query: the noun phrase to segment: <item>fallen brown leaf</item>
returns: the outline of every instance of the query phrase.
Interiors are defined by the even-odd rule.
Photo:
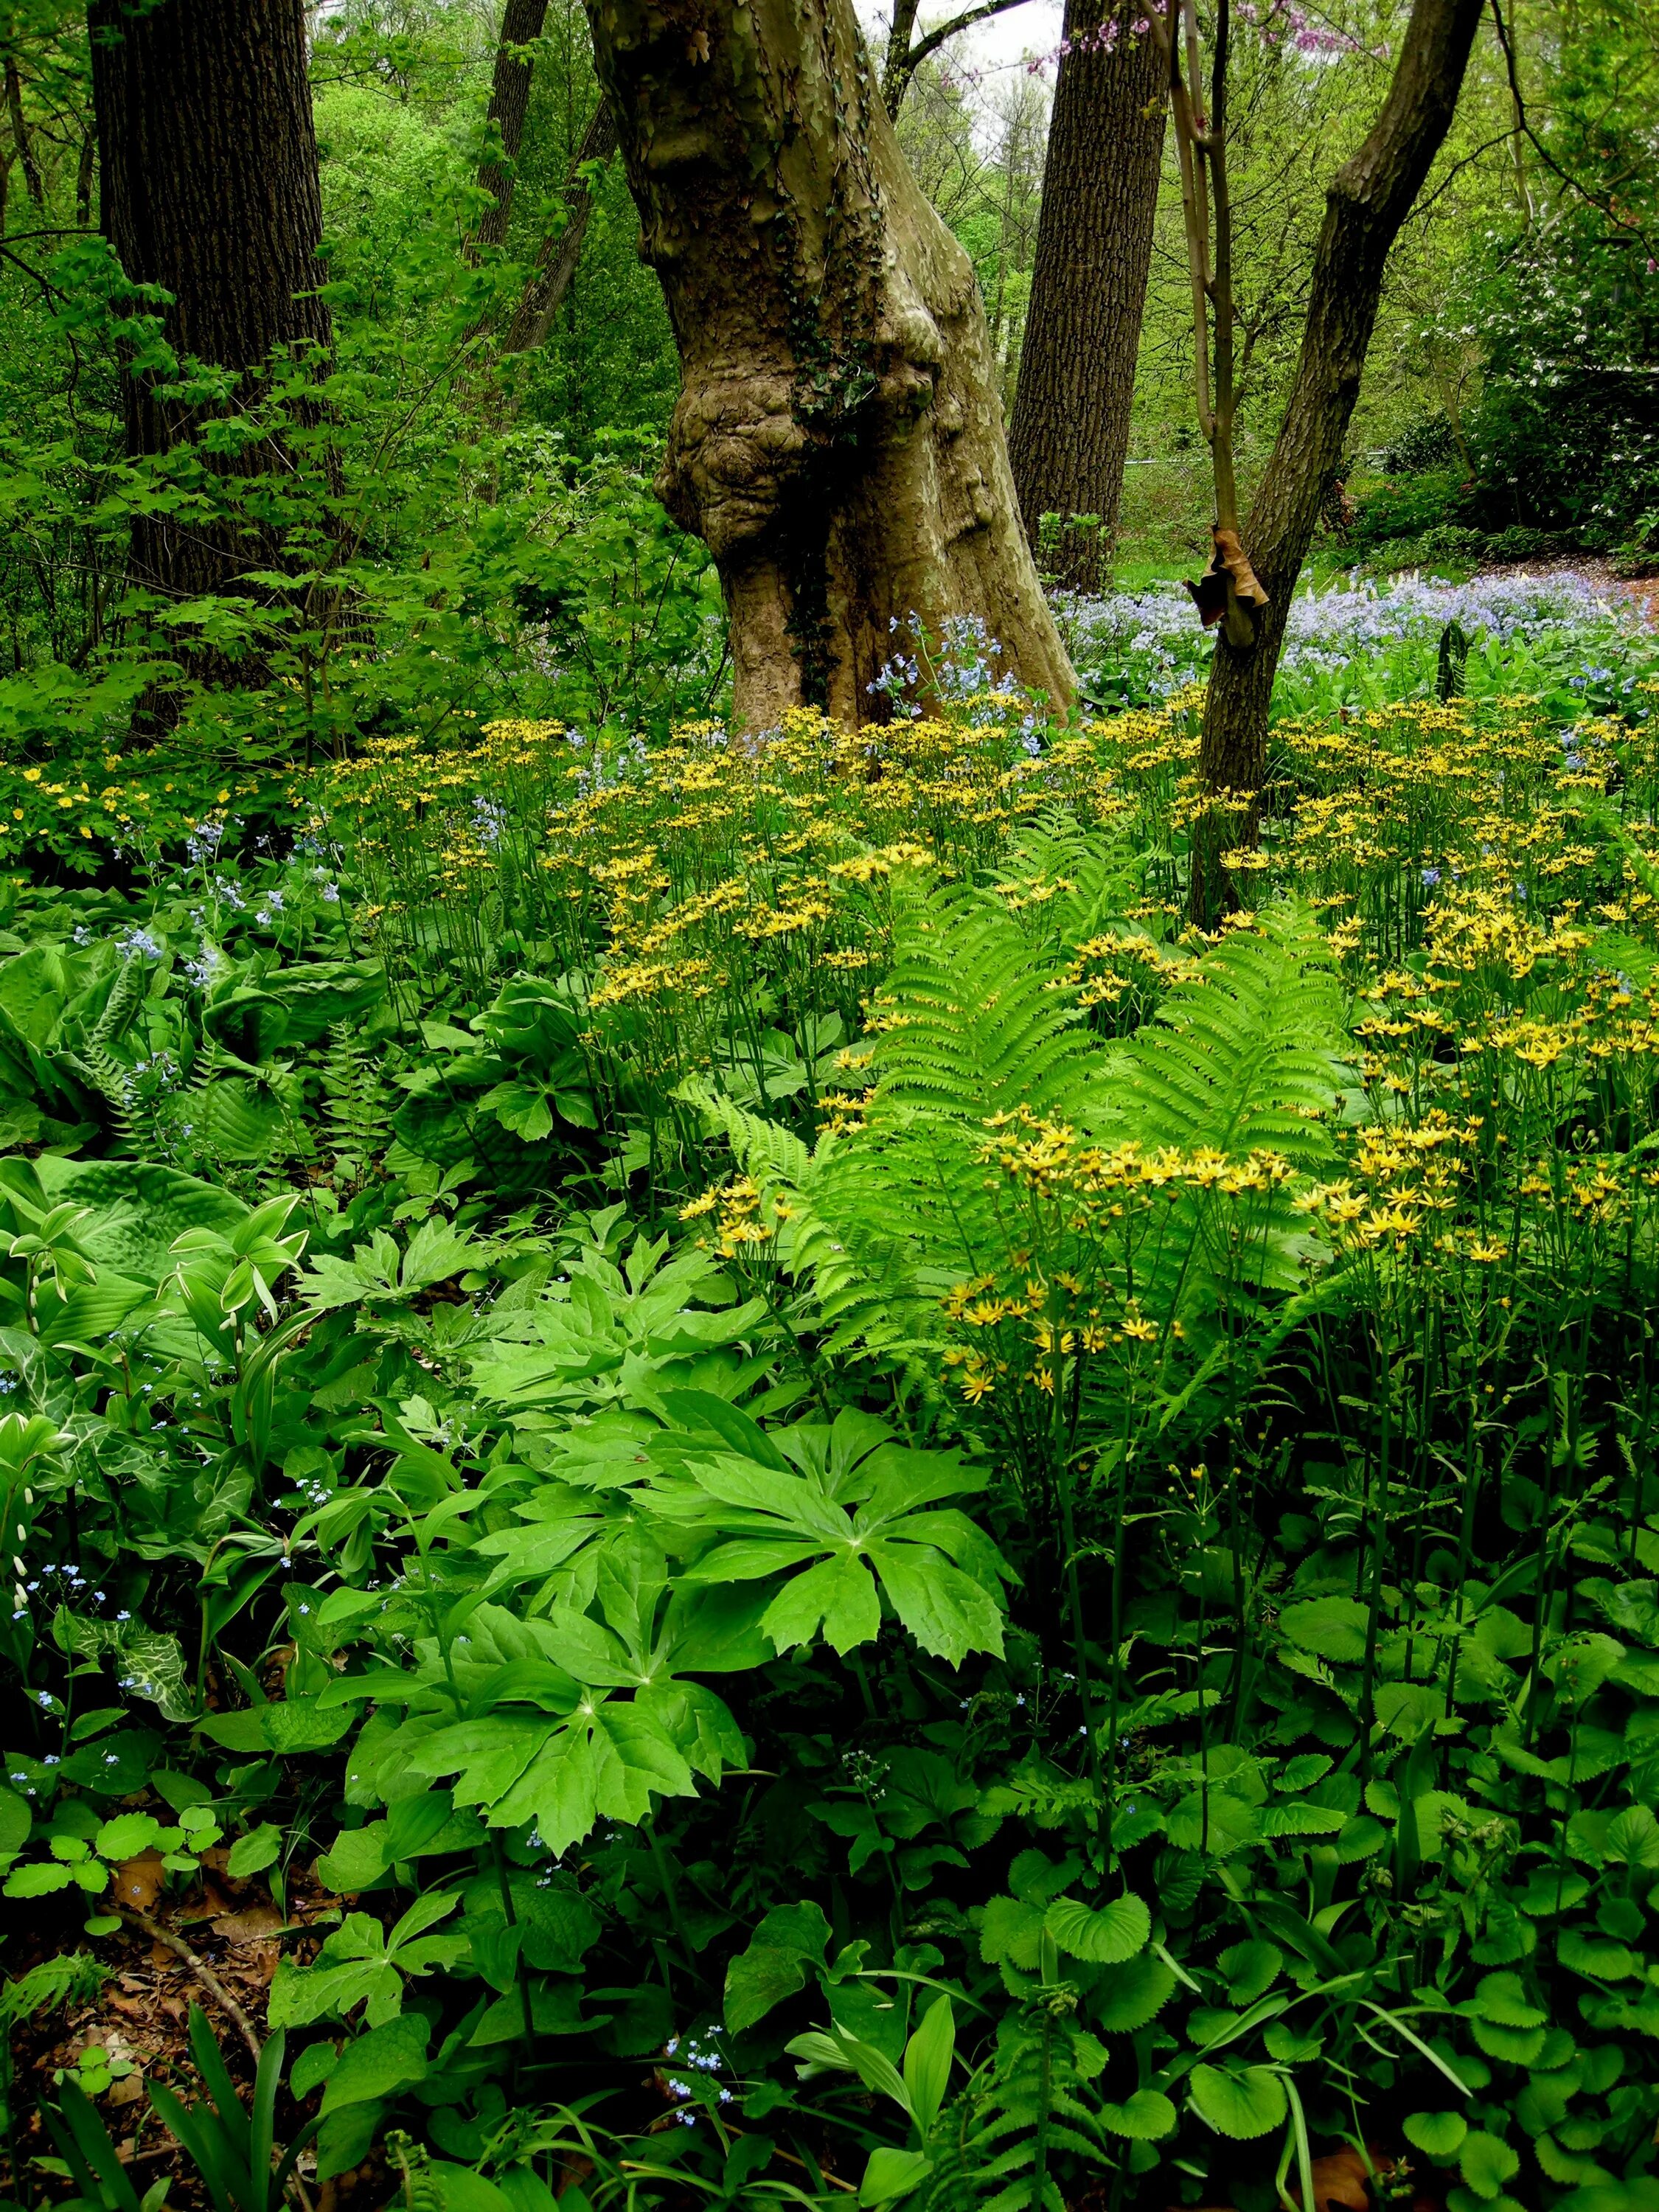
[[[272,1905],[255,1905],[238,1911],[222,1915],[211,1923],[213,1933],[234,1945],[250,1944],[274,1936],[284,1924],[282,1916]]]
[[[116,1903],[143,1911],[149,1911],[160,1896],[165,1871],[161,1853],[152,1848],[121,1863],[116,1869],[113,1894]]]

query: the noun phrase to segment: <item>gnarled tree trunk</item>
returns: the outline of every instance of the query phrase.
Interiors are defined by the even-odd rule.
[[[1063,702],[1072,696],[1072,673],[1036,580],[1017,511],[983,313],[969,260],[927,202],[902,161],[848,0],[586,0],[599,75],[613,103],[647,258],[659,272],[678,343],[683,376],[659,491],[676,519],[705,541],[717,562],[732,624],[737,722],[763,728],[796,703],[819,704],[854,725],[874,718],[886,702],[869,688],[912,615],[933,628],[952,614],[982,616],[1013,672]]]
[[[1452,120],[1484,0],[1415,0],[1387,100],[1365,143],[1334,179],[1316,251],[1296,378],[1279,434],[1242,537],[1268,603],[1256,613],[1253,644],[1241,651],[1219,637],[1210,676],[1201,749],[1201,772],[1212,790],[1257,791],[1265,774],[1268,706],[1292,594],[1310,545],[1325,486],[1340,458],[1374,328],[1389,253]]]
[[[103,230],[132,282],[165,287],[173,302],[162,312],[166,336],[178,354],[242,373],[241,396],[253,398],[274,348],[300,342],[331,343],[330,311],[317,296],[321,205],[301,0],[93,0],[88,10]],[[131,560],[136,580],[171,597],[189,598],[229,589],[242,572],[271,563],[275,546],[252,541],[246,532],[156,516],[135,526]],[[200,428],[203,410],[167,386],[131,372],[123,377],[127,449],[134,459],[165,453]],[[270,453],[217,456],[224,471],[270,466]]]
[[[1010,455],[1027,533],[1035,548],[1045,514],[1061,518],[1052,566],[1060,581],[1075,590],[1098,590],[1107,575],[1121,504],[1141,323],[1149,274],[1164,128],[1164,60],[1152,37],[1130,33],[1139,0],[1066,0],[1062,52],[1048,136],[1032,285],[1009,438]],[[1093,519],[1081,528],[1066,524],[1079,515]]]

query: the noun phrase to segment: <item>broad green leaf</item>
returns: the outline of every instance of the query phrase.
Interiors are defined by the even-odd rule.
[[[730,1961],[726,1971],[724,1995],[724,2016],[727,2028],[738,2033],[754,2026],[779,2004],[805,1987],[807,1977],[805,1962],[799,1953],[757,1942]]]
[[[239,1880],[262,1871],[274,1863],[282,1852],[283,1830],[273,1824],[266,1823],[246,1832],[231,1846],[227,1863],[228,1872]]]
[[[153,1846],[161,1834],[161,1826],[152,1815],[141,1813],[120,1814],[100,1825],[93,1844],[100,1857],[112,1863],[121,1863]]]
[[[1414,2112],[1403,2121],[1403,2130],[1408,2142],[1437,2163],[1447,2164],[1455,2154],[1468,2132],[1466,2118],[1454,2111]]]
[[[13,1867],[3,1883],[3,1894],[9,1897],[27,1899],[44,1896],[70,1887],[73,1879],[70,1869],[62,1863],[41,1863]]]
[[[1279,1626],[1296,1647],[1332,1662],[1353,1664],[1364,1659],[1369,1618],[1368,1608],[1356,1600],[1329,1596],[1289,1605],[1280,1613]]]
[[[352,2103],[388,2096],[424,2077],[428,2069],[427,2050],[432,2024],[419,2014],[405,2014],[347,2043],[328,2075],[321,2109],[325,2112]]]
[[[1284,1956],[1279,1946],[1262,1939],[1251,1939],[1231,1947],[1221,1953],[1217,1963],[1228,1981],[1228,2001],[1237,2007],[1249,2008],[1270,1988],[1283,1967]]]
[[[919,2027],[910,2038],[904,2051],[902,2075],[915,2121],[925,2137],[936,2118],[947,2091],[955,2045],[954,2021],[950,1996],[940,1994],[928,2008]]]
[[[1103,2102],[1099,2115],[1103,2125],[1112,2134],[1134,2140],[1158,2141],[1173,2132],[1178,2121],[1176,2107],[1164,2093],[1151,2089],[1139,2089],[1122,2103]]]
[[[1237,2139],[1249,2139],[1269,2134],[1284,2124],[1288,2106],[1283,2081],[1276,2073],[1261,2065],[1231,2070],[1200,2063],[1194,2068],[1190,2078],[1191,2103],[1202,2118],[1220,2135]]]
[[[1097,1989],[1092,2001],[1096,2025],[1107,2033],[1131,2034],[1148,2025],[1174,1995],[1178,1981],[1173,1968],[1153,1951],[1146,1950],[1111,1972]]]
[[[1057,1898],[1048,1907],[1044,1925],[1060,1950],[1090,1964],[1117,1965],[1132,1959],[1145,1948],[1151,1933],[1151,1915],[1145,1903],[1133,1893],[1126,1893],[1097,1910],[1066,1897]]]
[[[1494,2199],[1503,2192],[1504,2185],[1518,2173],[1521,2161],[1518,2153],[1501,2138],[1482,2130],[1473,2130],[1464,2136],[1458,2151],[1459,2170],[1468,2187],[1481,2198]]]
[[[871,2153],[857,2196],[857,2203],[866,2207],[891,2203],[912,2193],[932,2171],[932,2161],[921,2153],[881,2146]]]

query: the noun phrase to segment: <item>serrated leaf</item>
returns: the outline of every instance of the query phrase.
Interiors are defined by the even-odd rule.
[[[1238,2141],[1251,2139],[1271,2133],[1284,2124],[1289,2106],[1282,2079],[1269,2069],[1258,2066],[1231,2070],[1202,2064],[1194,2067],[1190,2079],[1191,2100],[1200,2117],[1218,2133]]]
[[[1328,1596],[1290,1605],[1281,1612],[1279,1624],[1282,1632],[1298,1648],[1326,1660],[1342,1663],[1357,1663],[1364,1659],[1370,1615],[1367,1607],[1354,1599]]]
[[[1466,2185],[1480,2197],[1492,2199],[1499,2197],[1504,2185],[1520,2171],[1519,2153],[1500,2138],[1482,2130],[1473,2130],[1464,2137],[1458,2151],[1459,2168]]]
[[[1468,2122],[1456,2112],[1419,2112],[1407,2116],[1403,2123],[1403,2132],[1410,2143],[1438,2163],[1447,2163],[1456,2153],[1468,2132]]]
[[[1122,2104],[1103,2103],[1098,2114],[1102,2124],[1109,2132],[1132,2140],[1158,2141],[1174,2131],[1177,2120],[1176,2109],[1170,2099],[1161,2092],[1140,2088]]]
[[[1044,1924],[1058,1948],[1066,1954],[1092,1964],[1117,1965],[1130,1960],[1144,1949],[1151,1934],[1151,1915],[1144,1901],[1129,1892],[1097,1910],[1069,1898],[1057,1898],[1048,1906]]]

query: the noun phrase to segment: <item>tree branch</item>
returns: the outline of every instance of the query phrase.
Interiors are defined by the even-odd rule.
[[[1025,4],[1025,0],[981,0],[981,3],[968,9],[927,33],[897,59],[890,41],[881,94],[890,118],[896,119],[916,69],[945,43],[975,24]],[[908,33],[917,13],[915,0],[900,0]],[[895,15],[896,33],[901,17]]]
[[[238,2030],[258,2066],[262,2049],[261,2042],[246,2011],[230,1994],[212,1968],[185,1942],[138,1906],[117,1904],[116,1909],[121,1917],[179,1956],[216,2002]]]
[[[1492,13],[1504,58],[1517,127],[1547,169],[1614,228],[1641,243],[1650,260],[1659,259],[1659,251],[1638,222],[1622,215],[1571,174],[1553,155],[1534,128],[1527,114],[1513,46],[1502,10],[1501,0],[1491,0]]]

